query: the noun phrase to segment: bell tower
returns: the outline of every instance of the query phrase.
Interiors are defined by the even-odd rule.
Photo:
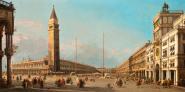
[[[49,35],[48,39],[48,43],[49,41],[48,46],[48,55],[49,53],[48,57],[49,55],[48,62],[49,66],[51,70],[51,71],[56,72],[60,71],[60,54],[59,49],[60,51],[59,44],[59,26],[58,21],[55,10],[54,5],[50,16],[50,17],[48,25],[48,37]]]

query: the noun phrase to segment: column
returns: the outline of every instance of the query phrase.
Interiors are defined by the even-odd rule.
[[[152,75],[152,80],[154,81],[154,71],[150,72],[152,73],[151,77]]]
[[[161,81],[162,79],[162,72],[163,74],[161,67],[161,65],[159,65],[159,71],[158,75],[159,73],[158,77],[158,81]],[[161,62],[161,61],[160,60],[160,62]]]
[[[164,70],[162,70],[161,79],[162,80],[164,80]]]
[[[141,78],[145,77],[144,76],[144,73],[142,69],[142,77]]]
[[[177,70],[175,70],[174,73],[174,85],[178,85],[177,80],[177,72],[176,74]]]
[[[2,43],[3,31],[3,26],[0,26],[0,80],[2,80],[2,60],[3,56]]]
[[[7,32],[8,31],[10,31],[6,29],[7,34],[6,32],[6,43],[5,54],[7,58],[7,83],[8,87],[11,87],[12,83],[12,75],[11,72],[12,74],[11,69],[11,57],[13,54],[12,41],[13,41],[12,38],[12,34],[9,32]]]
[[[168,79],[166,80],[171,79],[170,76],[170,70],[167,70],[166,75],[166,79]]]
[[[139,71],[139,78],[141,78],[141,71]]]
[[[179,70],[178,68],[175,72],[175,78],[176,82],[175,80],[176,84],[177,85],[179,86],[179,74],[178,76],[179,72]]]
[[[141,78],[142,74],[140,70],[139,73],[139,75],[140,73],[139,78]]]
[[[154,82],[157,82],[156,77],[156,69],[154,69],[153,76]]]

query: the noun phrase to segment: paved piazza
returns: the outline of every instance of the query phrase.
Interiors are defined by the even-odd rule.
[[[135,82],[131,81],[127,82],[127,84],[120,88],[114,86],[115,79],[96,79],[96,81],[94,82],[86,82],[86,84],[85,88],[77,88],[74,82],[74,85],[66,85],[65,87],[57,88],[54,83],[55,82],[50,80],[52,79],[47,79],[51,81],[46,82],[45,88],[41,89],[39,88],[35,88],[23,89],[20,85],[13,88],[7,89],[0,89],[0,92],[185,92],[185,88],[179,88],[175,87],[169,88],[163,88],[159,86],[153,85],[142,85],[139,87],[137,87]],[[109,88],[106,86],[109,82],[112,86],[112,88]]]

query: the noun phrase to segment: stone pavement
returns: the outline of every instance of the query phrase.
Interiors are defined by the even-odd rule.
[[[114,85],[114,80],[110,79],[97,79],[96,82],[88,82],[86,83],[86,87],[84,88],[78,88],[74,85],[67,85],[66,87],[58,88],[54,86],[54,84],[50,85],[50,88],[47,88],[47,87],[43,89],[36,88],[24,89],[21,87],[12,88],[8,89],[0,89],[0,92],[185,92],[185,89],[181,88],[174,87],[170,88],[162,88],[161,86],[151,85],[142,85],[139,87],[138,88],[135,84],[135,82],[128,82],[128,84],[123,86],[124,87],[119,88],[114,86],[113,83]],[[109,88],[106,86],[109,82],[113,88]],[[53,87],[51,86],[53,85]]]

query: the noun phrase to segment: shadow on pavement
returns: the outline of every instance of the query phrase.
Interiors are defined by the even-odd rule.
[[[87,87],[83,88],[71,87],[66,87],[64,88],[51,88],[53,89],[49,88],[40,89],[38,88],[30,88],[26,89],[20,88],[14,88],[4,89],[0,89],[0,92],[83,92],[81,91],[86,92],[115,92],[113,89],[109,88],[94,87]]]

